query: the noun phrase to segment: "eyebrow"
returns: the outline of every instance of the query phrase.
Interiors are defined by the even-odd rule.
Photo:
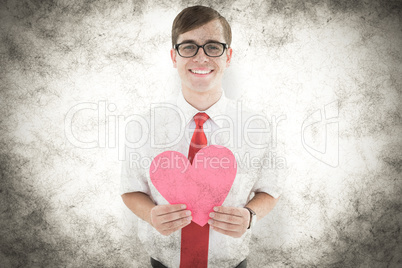
[[[196,41],[191,39],[186,39],[188,40],[184,40],[180,43],[192,43],[197,44],[197,43]],[[213,42],[220,43],[224,43],[213,39],[209,39],[204,42],[206,43]]]

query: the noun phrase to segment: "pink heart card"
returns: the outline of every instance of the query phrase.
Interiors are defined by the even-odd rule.
[[[175,151],[166,151],[156,156],[153,160],[150,167],[150,178],[155,187],[166,200],[171,204],[186,204],[188,209],[192,211],[193,222],[201,226],[205,225],[209,218],[209,213],[213,211],[213,207],[222,205],[230,190],[234,181],[237,170],[237,166],[235,158],[232,152],[227,148],[223,146],[211,145],[201,149],[195,156],[192,165],[183,154]]]

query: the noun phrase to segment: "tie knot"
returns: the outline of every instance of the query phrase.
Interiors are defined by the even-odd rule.
[[[209,116],[205,113],[198,113],[194,116],[194,120],[196,124],[196,125],[198,128],[202,128],[203,124],[208,120]]]

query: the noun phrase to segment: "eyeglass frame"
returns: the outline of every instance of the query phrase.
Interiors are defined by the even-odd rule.
[[[176,43],[173,47],[181,57],[186,58],[190,58],[194,57],[198,54],[199,48],[202,48],[204,50],[204,54],[208,56],[209,57],[220,57],[224,54],[225,50],[229,48],[229,46],[228,44],[214,41],[212,42],[208,42],[203,45],[197,45],[196,43],[190,42],[184,42],[177,44]],[[221,55],[217,56],[211,56],[207,54],[204,48],[204,46],[212,43],[220,44],[224,47]],[[193,44],[198,47],[197,48],[196,53],[192,56],[182,56],[179,51],[179,46],[183,44],[188,44]]]

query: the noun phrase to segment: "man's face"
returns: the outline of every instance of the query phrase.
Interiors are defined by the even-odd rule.
[[[220,90],[224,70],[229,66],[232,54],[232,48],[228,48],[221,57],[211,57],[207,56],[202,48],[199,48],[198,52],[194,57],[188,58],[184,58],[179,55],[176,50],[172,49],[171,52],[171,56],[174,68],[177,68],[182,84],[182,90],[188,91],[205,92],[211,91],[212,93]],[[177,44],[184,42],[192,42],[198,45],[204,45],[205,43],[213,41],[222,43],[226,43],[223,32],[223,28],[219,20],[214,20],[198,28],[179,35]],[[202,74],[198,73],[202,70]]]

